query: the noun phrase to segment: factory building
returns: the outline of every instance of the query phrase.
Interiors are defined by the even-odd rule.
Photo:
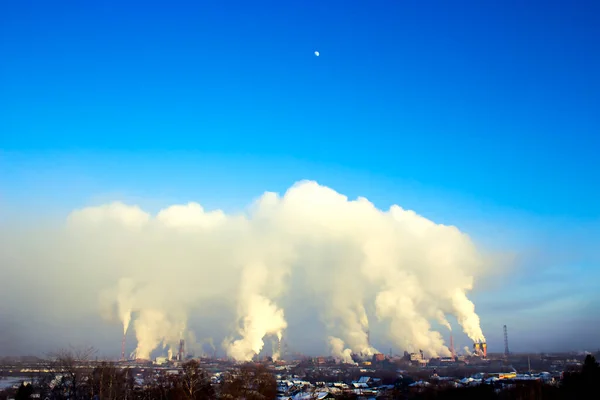
[[[425,366],[427,364],[427,360],[425,359],[424,354],[422,350],[418,350],[420,351],[417,353],[410,353],[410,359],[409,357],[411,363],[421,366]]]

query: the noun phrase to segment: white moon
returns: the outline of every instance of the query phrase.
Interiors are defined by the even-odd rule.
[[[315,51],[314,53],[316,57],[317,55],[317,58],[320,54],[319,51]]]

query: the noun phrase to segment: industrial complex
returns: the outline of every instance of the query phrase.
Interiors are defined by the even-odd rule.
[[[181,338],[177,353],[148,360],[125,357],[123,341],[120,360],[78,360],[75,367],[86,372],[108,364],[133,375],[135,386],[142,390],[149,381],[164,376],[181,376],[187,363],[191,361],[208,373],[211,384],[218,391],[226,376],[249,366],[260,368],[273,376],[277,386],[277,398],[291,400],[334,398],[349,395],[359,399],[394,398],[399,393],[419,393],[425,390],[446,390],[450,388],[470,388],[480,385],[489,385],[500,391],[531,384],[558,385],[566,371],[576,370],[582,366],[586,353],[542,354],[513,354],[509,352],[507,329],[504,325],[504,353],[488,353],[487,342],[479,341],[472,344],[472,351],[460,355],[455,351],[452,335],[450,341],[451,357],[426,358],[423,351],[405,352],[401,355],[377,353],[370,356],[352,355],[353,362],[342,363],[339,359],[329,356],[310,357],[287,352],[287,347],[279,341],[276,349],[282,358],[274,360],[269,356],[256,357],[251,363],[240,364],[229,359],[212,356],[196,357],[186,352],[186,342]],[[44,376],[56,373],[50,361],[30,357],[0,359],[0,399],[14,399],[10,396],[23,384],[43,380]]]

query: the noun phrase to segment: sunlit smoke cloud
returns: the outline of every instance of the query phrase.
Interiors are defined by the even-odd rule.
[[[184,315],[167,315],[162,311],[150,309],[144,309],[139,313],[139,317],[134,322],[135,331],[138,342],[136,350],[137,358],[144,359],[150,359],[151,352],[161,345],[167,348],[171,353],[176,350],[180,340],[186,324]]]
[[[329,343],[331,351],[332,356],[342,363],[354,364],[352,357],[352,350],[349,348],[345,348],[345,344],[343,340],[337,337],[329,336]]]
[[[439,324],[445,327],[450,331],[452,331],[452,327],[451,325],[444,314],[444,312],[440,310],[436,310],[435,313],[436,318]]]
[[[459,323],[463,328],[464,332],[474,341],[486,341],[481,329],[479,316],[475,312],[475,306],[465,295],[464,291],[456,290],[452,297],[453,306]]]
[[[259,354],[264,345],[264,338],[268,335],[276,335],[278,339],[281,339],[283,331],[287,326],[282,310],[277,308],[277,306],[268,299],[260,295],[254,294],[245,299],[247,306],[241,311],[242,325],[239,331],[241,338],[229,343],[225,342],[224,345],[229,356],[236,360],[243,361],[250,361],[254,355]]]
[[[72,211],[65,226],[35,240],[18,244],[13,237],[3,250],[16,265],[32,263],[34,253],[56,273],[66,273],[67,264],[73,280],[78,280],[100,300],[102,315],[114,321],[116,314],[126,334],[131,324],[137,340],[136,356],[149,359],[154,351],[162,349],[174,354],[181,338],[194,341],[189,319],[211,300],[219,299],[234,312],[235,319],[222,324],[231,328],[219,338],[227,355],[239,361],[248,361],[263,350],[266,339],[280,340],[289,328],[287,318],[293,310],[283,310],[284,298],[290,295],[290,280],[296,282],[295,290],[317,309],[327,331],[323,341],[339,359],[348,361],[350,353],[368,356],[377,352],[367,337],[372,324],[384,324],[389,327],[386,337],[400,350],[422,350],[430,356],[450,355],[440,333],[430,323],[436,322],[451,330],[446,316],[455,316],[463,331],[473,340],[484,340],[474,305],[467,296],[474,284],[474,277],[482,267],[483,259],[468,236],[451,226],[440,225],[396,205],[384,212],[362,197],[352,201],[331,189],[310,181],[294,184],[283,196],[266,192],[243,213],[230,215],[219,210],[207,211],[197,202],[168,207],[153,215],[137,207],[118,202]],[[81,303],[90,312],[98,313],[97,307]],[[202,344],[188,343],[191,349]],[[375,313],[369,318],[367,308]]]

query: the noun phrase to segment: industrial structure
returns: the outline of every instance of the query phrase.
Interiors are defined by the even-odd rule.
[[[184,339],[182,339],[180,340],[178,356],[177,357],[178,361],[184,361],[185,357],[185,343]]]
[[[504,336],[504,356],[507,360],[508,359],[510,352],[509,353],[508,339],[507,326],[505,325],[503,326]]]
[[[483,358],[487,358],[487,343],[482,341],[478,341],[473,343],[473,352],[474,354]]]
[[[425,358],[424,353],[421,349],[417,352],[413,353],[404,353],[409,356],[408,357],[409,361],[414,364],[421,366],[423,366],[427,365],[427,361]]]
[[[279,358],[281,359],[283,358],[282,349],[282,339],[279,338],[278,341],[278,346],[277,353]]]
[[[178,345],[177,353],[173,354],[175,349],[170,348],[167,357],[157,357],[154,363],[160,365],[171,361],[178,362],[183,362],[188,358],[194,358],[193,353],[186,356],[185,341],[182,337]],[[364,353],[356,354],[352,354],[353,361],[357,363],[369,362],[369,364],[393,359],[392,349],[390,347],[389,358],[383,353],[375,353],[368,357]],[[457,354],[452,333],[449,334],[449,346],[450,356],[436,358],[437,360],[445,363],[462,362],[466,358]],[[425,357],[423,350],[418,350],[418,352],[409,353],[405,351],[404,359],[420,366],[427,365],[428,361]],[[487,344],[485,340],[478,340],[473,343],[473,351],[472,356],[479,357],[487,360]],[[279,339],[276,346],[273,350],[275,356],[275,350],[280,358],[273,358],[273,361],[283,362],[284,357],[288,352],[288,344],[281,339]],[[125,354],[126,338],[126,334],[122,336],[121,351],[121,361],[150,361],[148,360],[138,360],[135,349],[131,354],[128,359]],[[510,355],[508,344],[507,326],[503,324],[504,340],[504,358],[507,359]],[[366,337],[370,349],[370,331],[366,330]],[[217,348],[213,348],[212,358],[216,359]],[[259,362],[259,354],[256,354],[253,358],[255,362]],[[317,363],[325,363],[325,359],[317,358]]]
[[[121,353],[121,361],[125,361],[126,360],[125,355],[125,349],[126,335],[124,332],[122,340]]]

